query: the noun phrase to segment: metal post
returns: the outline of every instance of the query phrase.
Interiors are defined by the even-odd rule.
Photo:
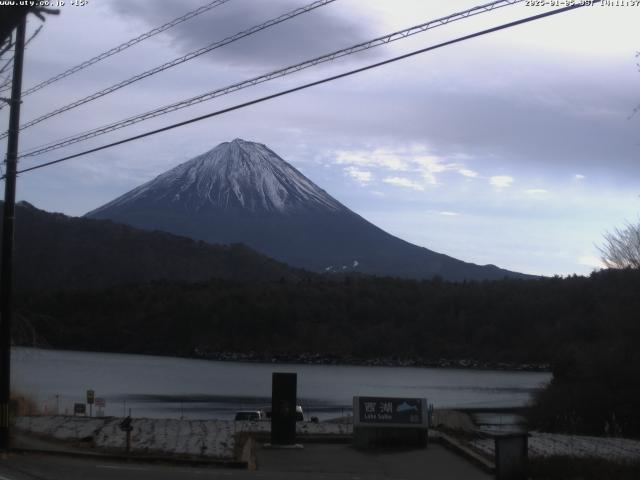
[[[26,21],[24,17],[17,27],[14,58],[12,87],[8,136],[5,181],[5,188],[0,279],[0,449],[7,451],[10,447],[9,404],[10,391],[12,302],[13,256],[16,180],[18,146],[23,62],[25,38]]]

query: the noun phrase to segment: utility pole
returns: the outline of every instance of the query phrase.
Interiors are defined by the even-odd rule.
[[[1,260],[0,283],[0,450],[6,451],[10,449],[9,401],[10,397],[11,344],[13,263],[16,180],[22,82],[22,77],[26,23],[26,15],[17,26],[15,46],[10,111],[6,164]]]

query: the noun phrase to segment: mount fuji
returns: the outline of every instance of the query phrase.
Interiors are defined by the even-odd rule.
[[[465,262],[409,243],[387,233],[347,208],[263,144],[235,139],[181,164],[108,203],[86,214],[87,217],[111,220],[149,230],[160,230],[212,243],[243,243],[265,254],[294,266],[318,272],[356,272],[412,278],[429,278],[439,276],[447,280],[479,280],[529,276],[488,265],[482,266]]]

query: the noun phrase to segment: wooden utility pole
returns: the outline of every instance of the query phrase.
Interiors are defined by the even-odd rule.
[[[22,82],[22,76],[25,38],[26,20],[24,17],[17,26],[15,46],[9,124],[6,163],[2,241],[0,283],[0,450],[10,450],[10,428],[9,407],[10,395],[12,302],[13,280],[13,253],[15,210],[16,178]]]

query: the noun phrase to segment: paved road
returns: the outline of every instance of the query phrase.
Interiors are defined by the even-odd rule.
[[[318,478],[333,479],[396,479],[412,480],[416,479],[461,480],[491,480],[493,476],[485,473],[466,460],[439,445],[431,443],[427,449],[417,449],[401,451],[369,453],[353,449],[350,445],[334,444],[308,444],[301,450],[266,450],[257,448],[257,460],[259,472],[266,473],[278,473],[272,478],[279,478],[286,473],[294,474],[291,478],[314,479]]]
[[[170,480],[174,479],[189,480],[222,479],[291,480],[295,479],[308,480],[412,480],[416,479],[461,480],[490,480],[492,476],[484,473],[468,462],[438,445],[430,445],[428,449],[389,453],[363,453],[345,445],[308,444],[302,450],[266,450],[258,447],[257,453],[258,471],[250,471],[217,467],[195,467],[111,461],[98,458],[81,458],[47,454],[23,454],[13,453],[0,460],[0,480]]]
[[[180,479],[191,480],[220,479],[241,477],[251,473],[247,471],[217,468],[188,467],[158,464],[149,464],[129,462],[118,462],[93,458],[87,459],[57,455],[29,454],[17,454],[13,453],[0,460],[0,480],[135,480],[167,480]]]

